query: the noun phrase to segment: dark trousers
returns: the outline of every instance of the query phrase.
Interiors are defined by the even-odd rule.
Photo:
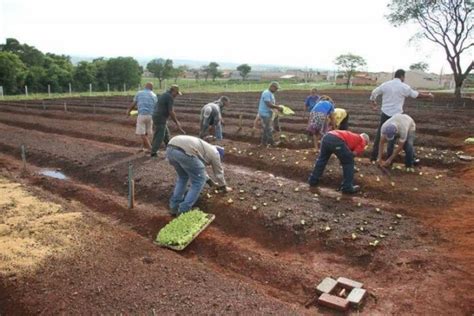
[[[151,153],[152,155],[156,154],[161,145],[162,141],[166,145],[167,145],[170,139],[170,135],[169,130],[167,126],[167,122],[162,123],[164,122],[156,121],[154,117],[153,121],[154,125],[154,136],[153,136]]]
[[[406,168],[410,168],[414,167],[415,159],[414,143],[415,137],[415,132],[409,132],[408,135],[407,140],[405,141],[403,149],[405,153],[405,164]],[[394,149],[393,147],[388,149],[387,153],[387,157],[390,157],[392,154]],[[398,142],[398,137],[395,137],[394,142]]]
[[[349,128],[349,114],[346,114],[346,116],[341,122],[339,126],[339,130],[348,130]]]
[[[354,167],[354,156],[343,140],[336,136],[331,134],[326,134],[322,139],[320,153],[317,159],[313,170],[308,180],[309,184],[313,185],[317,185],[332,154],[336,155],[340,162],[343,170],[343,181],[341,187],[341,191],[350,191],[353,189]]]
[[[391,117],[382,112],[381,114],[380,121],[375,138],[370,160],[373,161],[377,160],[379,148],[379,144],[381,135],[381,128],[382,126],[387,120],[391,118]],[[395,143],[394,140],[388,142],[388,147],[387,151],[389,152],[393,152],[394,147]]]

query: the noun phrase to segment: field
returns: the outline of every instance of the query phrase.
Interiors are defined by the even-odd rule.
[[[153,245],[156,234],[169,220],[167,206],[176,175],[160,150],[158,160],[151,160],[139,151],[139,140],[134,134],[134,120],[124,115],[131,96],[89,97],[42,100],[0,101],[0,187],[8,191],[12,183],[20,183],[27,192],[43,201],[61,206],[64,214],[74,214],[68,222],[49,227],[58,240],[27,229],[12,217],[3,219],[0,225],[0,242],[20,229],[19,238],[34,238],[37,245],[63,245],[28,265],[0,265],[0,310],[7,314],[119,314],[223,314],[331,314],[331,310],[313,305],[305,308],[305,304],[314,294],[314,287],[327,276],[343,276],[363,282],[370,294],[360,312],[368,314],[448,314],[465,315],[474,313],[474,165],[458,158],[459,151],[474,156],[474,148],[463,144],[464,139],[474,135],[474,104],[470,99],[461,107],[453,107],[453,99],[439,94],[433,102],[407,101],[405,109],[417,122],[416,152],[422,163],[414,175],[395,168],[388,176],[369,163],[368,152],[356,162],[356,182],[362,186],[362,194],[345,197],[335,190],[342,179],[338,159],[331,158],[321,187],[309,189],[306,181],[316,157],[304,133],[306,122],[302,110],[305,91],[286,91],[277,94],[277,103],[290,105],[298,114],[281,120],[286,140],[279,149],[258,148],[259,136],[252,128],[259,92],[227,92],[232,104],[224,113],[225,175],[234,192],[223,195],[206,188],[198,203],[199,208],[216,215],[215,222],[184,251],[178,253]],[[338,106],[349,110],[351,130],[367,132],[373,139],[379,115],[367,105],[368,91],[327,90]],[[175,109],[186,133],[197,135],[200,107],[220,95],[210,93],[190,93],[177,98]],[[133,166],[137,206],[127,210],[127,173],[130,162]],[[39,172],[45,169],[58,170],[68,177],[64,180],[44,176]],[[0,203],[4,216],[20,202]],[[27,173],[22,170],[21,144],[26,148]],[[170,123],[171,133],[176,134],[175,125]]]

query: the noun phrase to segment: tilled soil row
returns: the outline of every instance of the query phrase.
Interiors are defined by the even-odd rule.
[[[128,138],[124,144],[128,145],[132,145],[136,142],[134,134],[134,120],[118,117],[102,116],[98,117],[87,115],[86,116],[57,113],[48,113],[43,115],[20,113],[10,111],[8,116],[0,119],[0,122],[11,125],[58,133],[62,130],[69,135],[77,137],[93,138],[102,141],[110,141],[115,142],[119,141],[119,135],[124,138]],[[258,145],[260,131],[256,131],[246,126],[241,129],[231,121],[229,124],[226,124],[225,133],[225,137],[233,140],[253,143]],[[449,138],[422,134],[418,135],[417,142],[419,144],[425,143],[430,147],[435,146],[443,148],[459,149],[463,142],[458,138],[458,145]],[[422,155],[425,165],[435,166],[439,164],[445,164],[450,165],[457,160],[456,152],[445,151],[441,152],[437,151],[427,155]],[[307,141],[306,137],[299,134],[285,133],[286,137],[281,146],[285,148],[301,149],[310,148],[313,143]],[[197,134],[199,133],[198,125],[198,121],[183,122],[188,133]],[[175,127],[172,122],[170,125],[171,130],[175,132]],[[365,154],[367,158],[369,154],[368,150]],[[127,128],[120,127],[125,125]]]
[[[301,305],[305,298],[304,285],[313,283],[310,277],[316,277],[313,270],[298,278],[296,264],[270,254],[275,260],[266,261],[264,249],[257,254],[247,247],[237,247],[231,257],[227,251],[227,263],[231,268],[220,269],[204,256],[199,255],[200,260],[193,259],[200,250],[189,250],[187,255],[180,256],[170,251],[158,248],[132,231],[153,239],[157,229],[165,224],[169,218],[148,210],[145,205],[133,210],[126,209],[121,198],[73,181],[54,180],[37,175],[30,164],[28,176],[23,173],[23,181],[30,186],[40,187],[64,199],[78,201],[89,208],[78,210],[85,213],[89,232],[85,236],[76,235],[74,240],[82,242],[80,253],[61,259],[54,258],[32,275],[24,276],[13,275],[1,280],[0,309],[7,314],[37,314],[55,314],[61,312],[84,314],[127,312],[140,313],[192,313],[198,310],[214,311],[215,313],[244,312],[295,314],[304,314],[308,312]],[[207,249],[223,249],[218,240],[219,231],[211,227],[200,238],[200,245]],[[18,173],[20,164],[0,155],[0,166],[4,174]],[[267,282],[263,282],[257,277],[266,275],[258,272],[263,268],[263,261],[268,272],[283,276],[278,280],[285,283],[275,288],[271,278],[266,278]],[[231,272],[238,266],[242,269],[242,261],[251,269],[253,279]],[[90,211],[111,216],[109,221],[99,220]],[[71,208],[68,202],[60,201],[66,208]],[[74,209],[79,204],[72,202]],[[247,260],[251,255],[255,261]]]
[[[204,210],[218,214],[220,218],[215,222],[227,232],[245,237],[250,237],[270,247],[277,246],[281,249],[302,242],[314,242],[313,247],[321,243],[321,238],[326,247],[335,249],[349,247],[355,255],[360,251],[364,256],[371,252],[369,243],[380,234],[388,241],[393,237],[405,235],[403,231],[413,224],[401,225],[402,231],[397,231],[398,222],[393,214],[385,211],[376,212],[370,201],[357,202],[350,199],[341,204],[334,198],[328,198],[311,195],[306,186],[294,181],[291,186],[283,185],[288,180],[263,176],[239,168],[229,167],[226,172],[229,184],[239,190],[225,196],[215,195],[212,191],[206,192],[200,203]],[[1,129],[6,138],[1,143],[4,151],[19,155],[18,149],[15,145],[20,139],[28,149],[28,159],[44,166],[51,165],[62,168],[67,173],[87,183],[96,183],[103,187],[112,188],[120,194],[125,194],[127,166],[130,161],[136,166],[137,198],[149,202],[165,205],[173,186],[175,175],[174,170],[164,161],[152,162],[146,157],[137,157],[125,148],[119,150],[119,146],[98,144],[90,141],[76,140],[57,135],[54,142],[50,142],[45,134],[17,129],[13,131]],[[360,230],[360,237],[356,241],[351,240],[352,233]],[[301,196],[293,201],[286,198],[289,196]],[[244,174],[246,181],[242,181]]]

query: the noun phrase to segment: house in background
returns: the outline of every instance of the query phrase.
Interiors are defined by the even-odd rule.
[[[405,82],[413,88],[416,89],[450,89],[454,87],[454,83],[452,75],[440,75],[431,73],[427,73],[420,71],[414,70],[416,71],[407,71],[405,77]],[[371,76],[376,80],[376,84],[378,85],[386,81],[393,79],[393,72],[380,72],[378,73],[372,73]]]

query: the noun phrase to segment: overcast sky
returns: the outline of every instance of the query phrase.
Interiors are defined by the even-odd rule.
[[[365,57],[369,71],[391,71],[395,68],[406,68],[413,63],[425,60],[430,66],[430,70],[438,74],[444,65],[444,72],[450,72],[441,48],[427,42],[409,45],[409,40],[416,30],[415,26],[393,27],[385,20],[387,0],[314,0],[310,1],[224,0],[125,1],[85,0],[0,0],[0,41],[4,42],[8,36],[37,47],[44,52],[86,56],[107,56],[159,57],[223,62],[275,64],[317,68],[335,68],[333,62],[336,56],[349,52]],[[472,53],[465,61],[472,60]]]

